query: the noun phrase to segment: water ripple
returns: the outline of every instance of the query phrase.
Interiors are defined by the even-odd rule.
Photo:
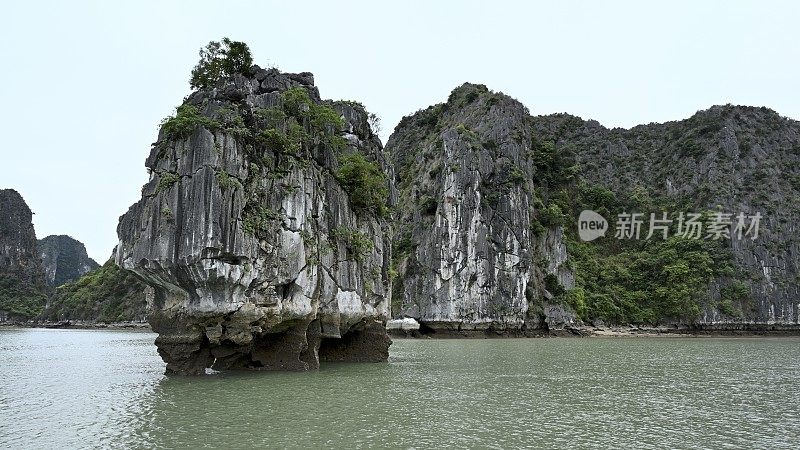
[[[221,373],[199,378],[166,378],[153,344],[154,334],[122,331],[30,330],[0,330],[0,447],[25,448],[210,448],[277,447],[420,448],[429,447],[484,448],[578,447],[585,448],[743,448],[798,448],[800,428],[800,339],[710,339],[571,339],[399,340],[392,346],[389,364],[331,364],[314,373]]]

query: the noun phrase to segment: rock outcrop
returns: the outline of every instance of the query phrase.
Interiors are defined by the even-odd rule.
[[[311,73],[293,74],[253,67],[249,76],[238,74],[190,95],[175,116],[165,121],[146,163],[152,177],[142,190],[142,198],[119,220],[116,264],[137,274],[151,286],[149,322],[158,336],[156,343],[169,373],[200,374],[207,368],[226,369],[304,370],[318,367],[320,360],[351,361],[386,361],[390,343],[384,325],[389,313],[390,225],[385,213],[390,185],[384,174],[389,171],[380,143],[368,124],[368,113],[357,103],[321,101]]]
[[[99,268],[99,264],[92,259],[88,257],[84,244],[67,235],[52,235],[39,240],[38,246],[47,283],[52,287],[56,287],[68,282],[74,281],[93,270]]]
[[[144,322],[146,318],[146,295],[147,287],[133,272],[117,267],[113,257],[102,266],[82,276],[76,280],[65,283],[57,287],[49,299],[40,319],[53,322],[111,323],[128,322]]]
[[[26,320],[36,316],[44,305],[47,297],[46,286],[37,247],[37,242],[32,220],[32,212],[19,193],[11,189],[2,189],[0,193],[0,322],[11,320]]]
[[[421,322],[423,329],[508,331],[565,328],[600,319],[608,323],[676,324],[736,329],[744,324],[798,324],[800,271],[797,222],[800,208],[800,124],[764,108],[717,106],[683,121],[638,126],[629,130],[612,129],[565,114],[532,117],[521,103],[479,85],[466,84],[453,91],[446,103],[435,105],[403,119],[387,143],[399,194],[393,263],[398,274],[393,292],[392,311],[395,317],[411,317]],[[646,227],[639,242],[615,239],[614,232],[592,243],[581,242],[577,235],[577,216],[584,208],[601,212],[613,227],[619,213],[633,212],[650,213],[701,212],[706,225],[716,213],[763,215],[759,238],[682,240],[677,238],[645,241]]]
[[[531,227],[536,209],[534,166],[529,146],[532,136],[527,107],[507,96],[491,92],[483,85],[466,84],[453,91],[446,103],[434,106],[403,119],[390,138],[386,147],[394,165],[399,196],[394,266],[399,273],[393,295],[393,314],[418,319],[428,328],[468,331],[490,330],[509,331],[541,326],[544,306],[554,294],[548,291],[545,280],[548,275],[567,288],[572,286],[573,272],[565,265],[566,255],[561,229],[554,227],[536,233]]]
[[[741,323],[772,324],[799,324],[800,319],[800,234],[797,227],[800,214],[800,122],[786,118],[767,108],[725,105],[698,112],[689,119],[661,124],[640,125],[630,129],[608,129],[593,121],[586,121],[566,114],[536,117],[532,119],[534,132],[543,140],[554,142],[558,150],[573,154],[583,183],[609,190],[619,199],[639,198],[638,204],[670,212],[701,212],[730,214],[735,228],[738,213],[761,216],[758,238],[753,235],[720,240],[722,249],[732,255],[730,273],[712,277],[698,299],[700,313],[689,320],[700,327],[709,326],[737,328]],[[603,207],[596,201],[588,207]],[[616,220],[612,213],[608,220]]]

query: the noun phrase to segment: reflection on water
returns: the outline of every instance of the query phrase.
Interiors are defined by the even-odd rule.
[[[399,340],[392,346],[389,364],[334,364],[310,373],[226,373],[197,378],[166,378],[152,342],[155,335],[138,331],[0,330],[0,447],[45,447],[208,448],[257,446],[286,447],[468,447],[571,446],[609,448],[636,445],[640,447],[798,447],[800,438],[800,338],[527,339],[469,340]]]

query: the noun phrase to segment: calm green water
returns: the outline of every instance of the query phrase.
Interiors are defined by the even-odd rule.
[[[0,329],[0,448],[122,447],[126,448],[361,447],[419,448],[434,447],[506,448],[513,447],[597,447],[797,448],[800,444],[800,338],[697,338],[430,340],[395,340],[388,364],[345,364],[324,366],[319,372],[219,374],[198,378],[166,378],[152,342],[155,335],[143,332]]]

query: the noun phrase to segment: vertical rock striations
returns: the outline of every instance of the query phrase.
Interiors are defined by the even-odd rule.
[[[146,163],[152,179],[143,187],[142,198],[119,220],[117,264],[138,274],[151,286],[149,322],[159,335],[156,343],[170,373],[202,373],[207,367],[300,370],[317,368],[320,360],[359,361],[386,361],[390,343],[383,325],[388,316],[390,249],[389,223],[385,217],[389,187],[381,143],[369,128],[366,110],[357,103],[321,101],[311,73],[292,74],[252,67],[250,76],[238,74],[190,95],[174,116],[165,121]]]
[[[35,317],[41,310],[45,303],[47,296],[46,286],[37,247],[37,242],[32,221],[32,212],[18,192],[11,189],[2,189],[0,193],[0,321],[13,320],[25,320]]]
[[[390,138],[386,147],[394,165],[399,196],[399,212],[395,244],[395,267],[399,274],[393,294],[393,313],[411,317],[434,329],[517,331],[541,325],[542,314],[554,294],[547,289],[545,279],[552,279],[567,287],[572,286],[572,272],[565,264],[566,258],[561,229],[555,226],[540,230],[531,229],[537,206],[534,166],[530,150],[531,132],[527,108],[507,96],[491,92],[482,85],[465,84],[453,91],[446,103],[434,106],[403,119]]]
[[[66,235],[52,235],[39,240],[38,246],[47,283],[53,288],[75,280],[95,269],[100,268],[96,261],[88,257],[84,244]]]
[[[561,327],[584,321],[624,324],[678,324],[710,329],[743,329],[797,324],[800,320],[798,222],[800,197],[800,125],[765,108],[715,106],[684,121],[638,126],[628,130],[612,129],[566,114],[533,116],[517,101],[479,85],[466,84],[454,90],[447,101],[402,119],[387,143],[399,193],[393,264],[397,274],[392,302],[393,316],[418,318],[425,330],[514,330]],[[668,238],[645,239],[650,213],[676,215],[680,213],[699,213],[706,228],[717,214],[762,214],[759,237],[709,239],[705,232],[696,240],[679,237],[674,221]],[[577,235],[577,216],[584,209],[599,211],[614,226],[618,213],[640,211],[645,219],[640,240],[615,240],[614,231],[591,243],[581,242]]]

